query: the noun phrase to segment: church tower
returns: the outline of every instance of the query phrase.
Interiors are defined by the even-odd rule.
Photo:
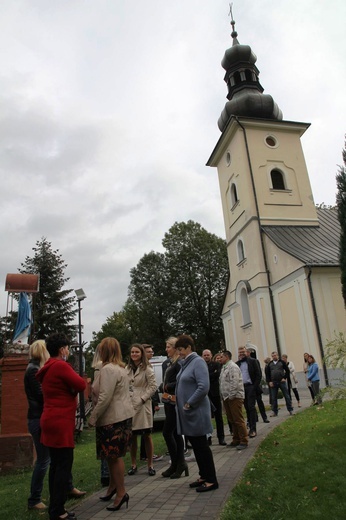
[[[267,355],[273,350],[280,350],[280,336],[272,286],[281,276],[275,263],[276,254],[271,249],[264,229],[271,227],[278,229],[287,228],[318,227],[319,223],[300,139],[310,124],[283,120],[282,112],[271,96],[265,93],[259,81],[259,71],[256,65],[257,58],[250,46],[239,43],[234,21],[232,18],[232,46],[227,50],[221,63],[226,72],[224,79],[227,85],[227,101],[218,121],[221,135],[206,165],[217,168],[219,181],[229,261],[230,280],[223,311],[224,328],[227,349],[248,343],[261,345],[261,355]],[[299,269],[303,264],[296,259],[288,257],[284,259],[290,270]]]

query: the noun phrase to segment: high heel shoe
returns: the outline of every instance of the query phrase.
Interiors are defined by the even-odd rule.
[[[163,472],[162,471],[162,475],[164,478],[168,478],[169,477],[176,472],[176,466],[175,468],[171,465],[168,469]]]
[[[128,471],[128,475],[134,475],[137,471],[137,466],[131,466],[131,467]]]
[[[110,506],[106,508],[109,511],[118,511],[125,502],[126,504],[126,510],[128,507],[129,497],[130,496],[126,493],[122,498],[118,505],[116,506]]]
[[[100,496],[99,499],[102,501],[107,501],[111,500],[112,496],[113,497],[116,492],[116,487],[115,489],[110,492],[112,493],[108,493],[110,494],[104,496]]]
[[[189,476],[189,469],[187,464],[185,463],[181,463],[183,464],[178,464],[176,470],[172,475],[171,473],[170,479],[175,479],[180,478],[183,472],[185,472],[185,476]]]

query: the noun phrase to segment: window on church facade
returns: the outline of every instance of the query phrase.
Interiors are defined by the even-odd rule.
[[[273,169],[270,174],[271,175],[272,189],[275,190],[284,190],[286,189],[284,175],[281,171],[277,169]]]
[[[237,243],[237,247],[238,263],[241,263],[245,258],[244,245],[242,240],[240,238]]]
[[[251,323],[250,312],[248,299],[248,295],[245,287],[244,286],[241,290],[240,295],[240,302],[242,313],[243,322],[243,326],[247,325]]]
[[[236,205],[236,204],[238,201],[238,197],[236,185],[233,182],[230,189],[231,204],[231,208]]]

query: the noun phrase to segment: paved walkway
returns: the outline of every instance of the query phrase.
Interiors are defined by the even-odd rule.
[[[155,463],[155,468],[157,473],[155,477],[148,477],[144,466],[137,474],[131,477],[127,475],[125,480],[127,491],[130,496],[128,511],[124,504],[118,512],[108,512],[105,507],[113,502],[105,503],[99,500],[99,496],[105,493],[103,488],[77,505],[74,510],[79,520],[108,520],[112,519],[141,520],[165,520],[169,518],[177,520],[199,520],[203,518],[213,519],[217,518],[230,494],[240,477],[247,463],[251,459],[262,440],[278,425],[290,417],[284,405],[284,400],[280,401],[281,410],[278,417],[270,418],[270,424],[263,423],[261,419],[257,424],[257,437],[249,440],[249,447],[243,451],[238,451],[233,448],[218,445],[214,432],[212,450],[220,489],[205,493],[198,493],[193,489],[189,489],[189,483],[199,478],[196,462],[189,462],[189,477],[184,476],[174,481],[161,476],[162,471],[169,466],[169,457],[165,456],[163,460]],[[310,406],[311,400],[308,390],[299,389],[302,407],[298,409],[293,396],[295,412],[301,411]],[[231,437],[227,434],[226,439],[227,443],[231,442]],[[268,398],[264,395],[265,405]]]

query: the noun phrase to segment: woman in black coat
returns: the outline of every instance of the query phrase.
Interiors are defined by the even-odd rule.
[[[163,477],[174,479],[180,478],[181,474],[185,471],[185,476],[189,475],[188,467],[184,457],[184,444],[183,437],[177,433],[177,423],[175,406],[175,397],[176,377],[181,368],[179,352],[175,347],[177,338],[171,337],[166,340],[166,352],[169,359],[169,362],[165,371],[163,385],[163,396],[167,393],[166,401],[163,399],[166,418],[163,428],[163,434],[171,459],[171,464],[169,468],[162,473]]]

